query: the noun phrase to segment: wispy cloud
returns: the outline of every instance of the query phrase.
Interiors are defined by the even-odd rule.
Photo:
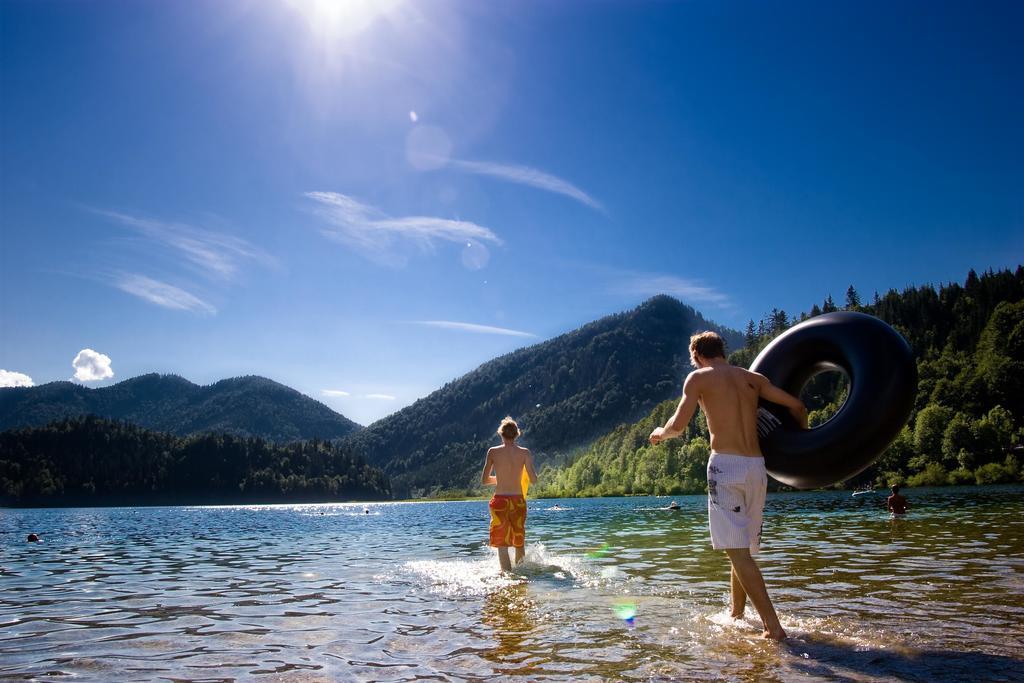
[[[602,204],[578,187],[570,182],[541,170],[526,166],[483,161],[475,161],[452,159],[448,163],[453,168],[471,173],[493,177],[510,182],[528,186],[569,197],[587,206],[603,213],[607,212]]]
[[[113,277],[113,286],[148,302],[169,309],[190,311],[209,314],[216,314],[217,308],[184,290],[172,285],[142,275],[129,273],[122,273]]]
[[[321,390],[321,394],[328,397],[347,397],[351,395],[350,392],[344,391],[342,390],[328,389]]]
[[[396,397],[392,395],[379,393],[373,393],[369,394],[365,394],[364,398],[376,400],[387,400],[389,401],[396,400]]]
[[[611,287],[615,292],[635,296],[653,296],[659,294],[666,294],[676,297],[688,304],[709,304],[723,308],[728,308],[732,306],[731,298],[726,294],[700,282],[670,275],[656,274],[621,273]]]
[[[473,333],[521,337],[536,338],[536,334],[517,330],[471,323],[451,321],[433,320],[425,320],[423,321],[412,321],[412,324]]]
[[[243,262],[252,262],[268,267],[277,267],[277,261],[272,256],[244,239],[178,222],[168,222],[114,211],[93,209],[94,212],[131,229],[158,244],[168,247],[205,275],[226,280],[232,279],[239,271]]]
[[[333,192],[307,192],[304,196],[317,204],[314,213],[323,219],[328,226],[320,231],[325,236],[355,249],[373,260],[391,265],[402,265],[406,259],[393,251],[406,243],[412,243],[424,250],[433,250],[436,241],[447,241],[457,243],[479,243],[484,241],[499,245],[504,242],[488,228],[471,222],[426,216],[391,217],[347,195]]]

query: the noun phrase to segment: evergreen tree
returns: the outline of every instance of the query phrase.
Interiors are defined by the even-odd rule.
[[[965,288],[968,292],[972,292],[978,289],[979,283],[979,279],[974,269],[970,269],[967,276],[965,283]]]
[[[846,294],[846,301],[845,310],[857,310],[861,305],[860,296],[852,284],[848,288]]]

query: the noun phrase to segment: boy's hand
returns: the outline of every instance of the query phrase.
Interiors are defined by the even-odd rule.
[[[664,427],[658,427],[652,431],[649,437],[649,442],[653,445],[655,445],[666,439]]]

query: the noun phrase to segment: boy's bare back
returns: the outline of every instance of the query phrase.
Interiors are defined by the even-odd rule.
[[[759,399],[765,399],[788,408],[802,428],[806,428],[807,412],[800,400],[775,386],[763,375],[728,364],[724,357],[703,360],[698,370],[691,372],[684,383],[683,396],[674,415],[665,426],[654,430],[649,438],[652,444],[682,433],[698,405],[704,410],[711,439],[711,451],[717,453],[756,457],[761,456],[757,427],[758,405]]]
[[[529,450],[514,444],[504,444],[489,448],[484,468],[485,473],[489,472],[493,466],[495,485],[495,495],[522,495],[521,480],[523,468],[526,467],[532,483],[536,481],[532,456]]]
[[[700,405],[705,414],[711,439],[712,452],[752,456],[761,456],[757,430],[757,412],[762,386],[767,383],[763,376],[738,367],[723,364],[694,371],[691,375]]]

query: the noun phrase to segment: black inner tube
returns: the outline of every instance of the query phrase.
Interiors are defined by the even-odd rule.
[[[889,445],[909,419],[914,403],[917,381],[916,363],[909,345],[902,336],[882,320],[869,315],[848,311],[819,315],[795,326],[773,340],[758,356],[749,369],[764,375],[777,386],[798,397],[806,382],[820,372],[839,370],[849,378],[848,398],[837,413],[824,424],[809,430],[799,429],[789,412],[781,406],[765,401],[760,404],[778,422],[762,433],[760,443],[769,474],[780,482],[801,489],[823,487],[849,479],[870,466]],[[762,427],[773,420],[761,419]]]

